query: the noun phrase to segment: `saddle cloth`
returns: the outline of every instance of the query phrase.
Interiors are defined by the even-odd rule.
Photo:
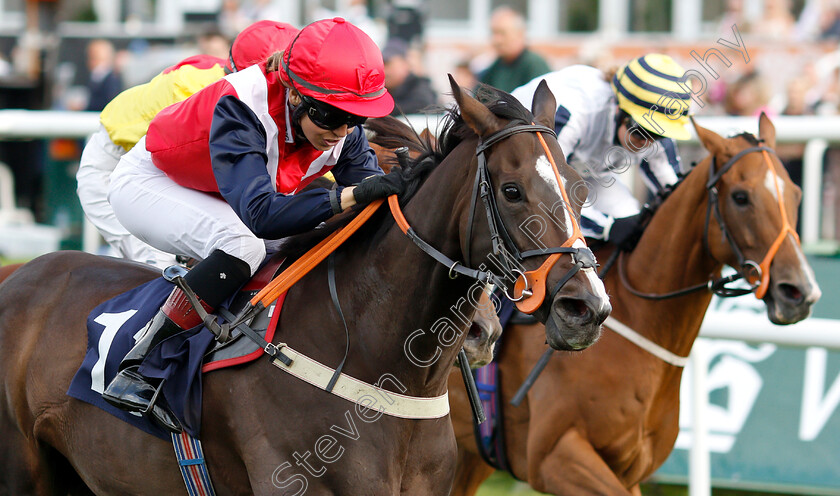
[[[101,394],[116,374],[121,360],[133,346],[146,324],[156,313],[172,291],[173,284],[159,277],[94,307],[87,320],[87,353],[67,392],[70,396],[98,407],[128,423],[162,439],[170,440],[169,433],[141,415],[120,410],[101,399]],[[263,352],[255,343],[239,334],[223,345],[218,345],[212,332],[202,325],[165,340],[150,351],[139,370],[144,376],[165,379],[162,393],[171,409],[189,434],[197,438],[200,430],[202,397],[202,373],[251,362],[262,356]],[[251,322],[251,327],[270,342],[274,336],[285,293]],[[281,262],[269,263],[241,291],[223,306],[235,309],[265,285]]]

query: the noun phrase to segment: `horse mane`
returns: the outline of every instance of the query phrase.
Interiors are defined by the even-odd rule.
[[[452,106],[446,109],[437,141],[434,145],[430,139],[424,139],[409,125],[393,117],[369,119],[365,126],[372,134],[368,139],[373,143],[391,149],[406,146],[412,155],[402,172],[408,181],[405,193],[399,197],[402,204],[410,200],[431,172],[463,141],[477,135],[463,119],[457,106]],[[476,91],[475,98],[499,118],[507,120],[512,124],[531,124],[534,119],[532,113],[510,94],[491,86],[481,85]]]
[[[453,106],[447,109],[437,143],[433,144],[431,138],[423,138],[410,126],[397,118],[389,116],[369,119],[365,125],[369,141],[385,148],[392,149],[405,146],[409,148],[409,153],[413,156],[402,171],[407,181],[406,192],[399,197],[401,205],[411,199],[428,176],[463,140],[477,136],[463,119],[457,107]],[[279,251],[287,257],[296,258],[302,255],[323,239],[350,222],[363,208],[355,206],[349,213],[332,218],[312,231],[284,238],[279,245]],[[476,91],[476,99],[487,106],[496,116],[516,124],[530,124],[534,119],[532,114],[510,94],[489,86],[483,85]],[[391,163],[396,165],[396,158],[393,158]]]
[[[310,231],[290,236],[279,240],[274,246],[281,255],[292,260],[297,259],[308,251],[328,236],[346,225],[361,212],[362,208],[353,207],[349,212],[331,218],[314,229]]]
[[[692,167],[687,171],[678,173],[678,179],[676,183],[651,196],[648,202],[651,217],[671,195],[688,177],[695,168],[698,163],[692,163]],[[753,134],[746,131],[741,132],[730,136],[729,139],[735,139],[740,138],[744,140],[751,146],[761,146],[764,141],[759,139]],[[708,155],[704,160],[712,156]]]

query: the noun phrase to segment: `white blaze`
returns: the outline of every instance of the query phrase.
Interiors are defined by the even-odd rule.
[[[596,270],[593,268],[585,268],[581,270],[586,276],[594,293],[602,300],[601,305],[601,309],[609,303],[609,297],[606,292],[603,282],[598,276]],[[583,240],[579,239],[573,243],[572,247],[579,248],[587,247]]]
[[[549,160],[545,155],[541,155],[536,161],[535,168],[540,176],[556,193],[560,198],[564,198],[561,188],[565,189],[565,179],[560,175],[560,180],[563,184],[558,184],[554,170]],[[605,307],[609,302],[609,298],[606,292],[603,282],[597,275],[595,269],[591,268],[582,269],[589,282],[593,293],[601,299],[601,309]],[[568,208],[562,208],[564,218],[563,219],[566,231],[570,236],[574,231],[574,229]],[[579,239],[573,243],[573,247],[580,248],[586,246],[583,240]]]
[[[821,295],[821,290],[817,282],[812,268],[805,257],[800,246],[796,243],[793,244],[803,273],[812,290],[810,294],[805,294],[806,301],[813,303],[820,299]]]
[[[782,180],[778,176],[773,174],[769,169],[766,173],[764,183],[765,187],[769,190],[773,197],[775,198],[778,202],[779,198],[776,187],[774,185],[774,177],[776,178],[776,182],[778,186],[778,193],[784,194],[784,184]]]
[[[565,180],[560,175],[560,179],[564,184],[558,184],[554,170],[551,164],[545,155],[541,155],[537,160],[535,166],[536,169],[541,178],[551,187],[562,200],[563,194],[562,192],[565,188]],[[570,215],[567,208],[563,208],[563,221],[565,228],[565,232],[571,235],[574,231]]]

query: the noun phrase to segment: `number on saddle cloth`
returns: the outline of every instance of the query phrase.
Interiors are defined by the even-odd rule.
[[[145,417],[133,415],[110,405],[101,398],[101,393],[117,373],[120,362],[141,336],[144,328],[165,301],[172,289],[171,278],[185,275],[186,269],[177,266],[167,269],[164,275],[107,301],[94,308],[88,318],[88,348],[82,364],[72,381],[67,394],[98,407],[147,432],[163,439],[169,439],[170,435]],[[197,379],[200,373],[248,362],[262,356],[263,352],[250,339],[236,339],[215,350],[216,339],[211,332],[197,327],[195,331],[165,340],[150,352],[142,366],[143,375],[167,379],[163,392],[169,405],[190,434],[197,436],[200,423],[200,388],[193,388],[200,383]],[[227,305],[233,313],[243,307],[272,277],[281,263],[281,259],[274,263],[268,263]],[[272,316],[277,320],[282,297],[254,318],[250,323],[251,328],[268,340],[273,338]],[[189,358],[167,361],[182,351]],[[185,415],[191,416],[190,420],[185,419]]]

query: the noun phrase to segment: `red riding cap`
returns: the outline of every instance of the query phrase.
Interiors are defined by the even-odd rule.
[[[394,104],[393,98],[384,87],[384,65],[380,50],[367,34],[341,17],[318,21],[304,27],[288,47],[282,58],[280,74],[284,82],[302,94],[331,105],[352,114],[369,117],[379,117],[387,115],[393,110]]]
[[[299,30],[290,24],[267,20],[263,20],[251,24],[240,32],[232,43],[230,57],[227,64],[227,69],[231,72],[244,69],[249,66],[263,62],[272,54],[277,51],[283,51],[294,37],[298,34]]]

